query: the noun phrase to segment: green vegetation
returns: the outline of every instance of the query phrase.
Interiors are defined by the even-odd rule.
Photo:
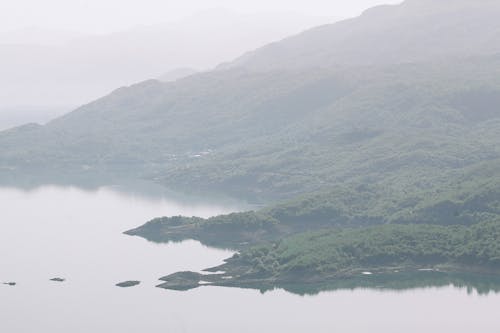
[[[397,196],[428,194],[450,189],[471,177],[478,177],[498,163],[500,156],[498,145],[500,119],[495,107],[500,90],[500,57],[492,56],[466,60],[380,67],[315,70],[269,73],[247,73],[236,69],[197,75],[174,83],[148,82],[119,90],[45,126],[27,126],[0,133],[0,178],[7,179],[45,176],[44,181],[58,180],[68,174],[108,175],[150,179],[177,190],[205,193],[218,192],[259,203],[279,202],[307,194],[368,187],[382,195]],[[478,185],[486,179],[476,179]]]
[[[242,142],[238,140],[223,148],[214,150],[213,154],[158,172],[157,179],[170,186],[182,189],[188,183],[189,188],[204,191],[216,190],[260,202],[264,200],[278,201],[290,199],[307,193],[322,192],[368,185],[391,196],[411,193],[444,191],[472,177],[482,176],[482,167],[489,169],[499,161],[500,153],[497,146],[500,124],[500,114],[495,107],[500,90],[499,71],[493,67],[499,58],[493,58],[455,62],[391,66],[387,68],[346,70],[330,74],[330,79],[319,81],[313,89],[311,83],[291,92],[287,99],[291,103],[274,105],[272,119],[262,118],[260,132],[241,128],[249,137]],[[307,89],[329,92],[343,91],[341,96],[320,106],[310,106],[294,112],[301,105],[293,102],[292,96],[301,96],[304,103],[316,99]],[[266,131],[266,126],[272,126],[272,131]]]
[[[218,216],[207,219],[195,217],[167,217],[155,219],[138,228],[126,232],[127,234],[140,236],[156,242],[179,241],[189,239],[195,239],[211,246],[239,249],[254,245],[257,243],[275,240],[299,233],[336,227],[362,227],[388,224],[423,225],[440,225],[444,226],[469,225],[500,220],[500,192],[498,184],[498,167],[482,167],[483,174],[464,175],[462,182],[438,191],[432,187],[427,191],[403,193],[393,193],[385,192],[373,186],[358,186],[353,189],[347,188],[340,188],[334,191],[304,196],[290,201],[257,211],[244,212]]]
[[[180,272],[161,278],[165,282],[158,286],[166,289],[185,290],[200,287],[202,279],[206,284],[260,289],[262,292],[279,287],[300,294],[316,293],[322,290],[330,290],[361,287],[402,289],[431,286],[440,286],[452,284],[477,288],[479,292],[487,292],[491,290],[499,290],[500,256],[500,220],[480,223],[471,226],[446,226],[415,224],[407,225],[384,225],[372,227],[352,228],[335,228],[327,230],[303,233],[257,246],[245,248],[227,260],[225,264],[205,270],[214,273],[202,274],[190,272]]]
[[[479,223],[472,226],[446,226],[415,224],[407,225],[386,225],[358,228],[340,228],[304,233],[258,246],[244,249],[227,260],[225,264],[206,270],[215,273],[205,275],[189,272],[176,273],[161,279],[167,281],[158,287],[169,289],[190,289],[199,287],[201,279],[212,285],[218,285],[257,288],[263,291],[279,287],[299,293],[312,293],[327,289],[352,288],[363,286],[382,288],[407,288],[448,283],[459,284],[464,273],[470,278],[497,281],[494,290],[498,290],[498,275],[500,271],[500,219],[499,221]]]
[[[242,213],[236,213],[214,217],[206,220],[201,218],[195,217],[190,218],[181,216],[160,218],[155,219],[138,228],[124,232],[127,234],[144,237],[151,241],[159,242],[178,241],[189,239],[199,240],[205,244],[210,246],[235,249],[243,247],[247,244],[253,244],[267,240],[272,240],[284,235],[280,227],[278,221],[267,215],[256,212],[246,212]]]
[[[195,239],[212,246],[233,248],[240,251],[225,264],[212,270],[226,272],[224,277],[215,277],[213,284],[257,287],[304,283],[324,284],[340,278],[352,277],[368,271],[386,275],[398,271],[406,272],[424,268],[438,268],[446,271],[500,274],[500,235],[499,194],[485,185],[477,194],[470,190],[466,196],[459,192],[440,201],[421,200],[432,204],[422,206],[409,215],[401,213],[402,208],[395,209],[394,220],[390,215],[363,213],[362,207],[352,205],[344,207],[327,195],[319,195],[255,212],[236,213],[207,219],[178,217],[156,219],[127,233],[160,242]]]
[[[245,250],[228,261],[224,268],[231,271],[231,265],[248,266],[248,274],[261,274],[267,278],[286,279],[301,277],[307,281],[324,279],[325,275],[343,276],[366,270],[387,272],[395,269],[406,270],[410,268],[428,268],[436,266],[470,270],[477,269],[484,271],[500,271],[500,221],[488,223],[481,223],[470,227],[460,226],[406,225],[387,225],[374,227],[350,229],[336,229],[326,232],[312,232],[299,235],[266,245]]]

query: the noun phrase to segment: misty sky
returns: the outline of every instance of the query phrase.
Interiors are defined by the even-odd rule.
[[[300,12],[309,15],[341,18],[355,16],[367,8],[380,4],[400,3],[402,0],[42,0],[9,0],[0,2],[0,31],[6,31],[32,27],[70,30],[82,32],[103,33],[121,30],[141,25],[155,24],[179,19],[201,10],[216,8],[223,8],[245,12],[265,12],[288,11]]]

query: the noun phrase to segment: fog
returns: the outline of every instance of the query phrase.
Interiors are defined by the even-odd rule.
[[[210,1],[191,0],[180,3],[171,1],[65,1],[54,0],[41,2],[40,1],[0,2],[0,130],[28,122],[44,123],[77,107],[103,96],[120,87],[153,78],[179,78],[179,67],[203,71],[235,58],[246,52],[318,25],[331,23],[347,17],[357,15],[365,9],[383,1],[255,1],[251,2],[214,0]]]
[[[252,1],[242,0],[187,0],[183,1],[163,0],[108,0],[104,1],[94,0],[47,0],[42,2],[34,0],[20,0],[16,1],[3,1],[0,5],[0,31],[16,29],[34,26],[97,33],[120,31],[138,25],[146,25],[163,23],[184,18],[196,12],[216,8],[224,8],[244,13],[267,12],[275,12],[277,18],[281,13],[289,11],[311,16],[323,16],[348,17],[357,15],[367,8],[383,3],[400,3],[400,0],[317,0],[256,0]]]

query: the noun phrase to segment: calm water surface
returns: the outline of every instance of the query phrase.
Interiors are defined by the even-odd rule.
[[[6,188],[0,189],[0,281],[14,281],[19,284],[14,287],[0,285],[0,332],[52,332],[215,332],[455,332],[500,332],[500,295],[493,293],[481,296],[455,287],[415,289],[402,292],[367,290],[324,292],[314,296],[300,296],[277,290],[263,294],[255,290],[205,287],[185,292],[167,291],[155,288],[159,277],[180,270],[198,270],[221,263],[232,252],[207,248],[194,241],[161,245],[120,234],[125,230],[135,227],[154,217],[168,215],[209,216],[235,210],[238,206],[194,203],[169,197],[124,194],[109,188],[92,191],[86,191],[74,188],[48,186],[29,191]],[[113,284],[126,280],[141,280],[141,286],[128,289],[117,288]],[[56,283],[48,280],[54,277],[67,278],[65,283]]]

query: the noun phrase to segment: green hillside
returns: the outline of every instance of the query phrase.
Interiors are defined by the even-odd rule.
[[[445,60],[496,53],[500,51],[498,18],[500,14],[500,4],[495,0],[474,1],[470,0],[407,0],[395,5],[383,5],[368,9],[359,17],[324,26],[317,27],[279,42],[270,44],[246,54],[236,60],[223,65],[222,68],[244,67],[256,71],[267,71],[275,69],[324,68],[341,65],[358,66],[371,66],[423,62],[439,59]]]
[[[267,245],[245,250],[226,261],[219,269],[233,276],[240,276],[232,280],[251,280],[274,281],[280,283],[289,281],[298,282],[322,282],[330,278],[349,277],[353,275],[360,275],[364,272],[388,273],[396,271],[404,271],[428,268],[451,269],[489,273],[498,272],[500,268],[500,247],[497,241],[500,236],[500,223],[496,222],[480,224],[470,227],[450,226],[446,227],[423,225],[390,225],[359,229],[343,229],[303,234]]]
[[[238,71],[218,72],[196,76],[169,85],[153,81],[122,89],[52,122],[45,126],[30,125],[0,133],[0,165],[3,176],[41,173],[46,170],[56,173],[121,173],[128,176],[152,179],[180,191],[218,192],[263,203],[291,198],[316,191],[328,191],[340,187],[354,188],[362,184],[383,188],[391,192],[422,191],[450,185],[465,173],[494,162],[500,156],[498,146],[500,115],[497,108],[500,88],[500,57],[482,57],[457,62],[402,65],[378,68],[334,69],[329,71],[281,72],[258,74]]]

